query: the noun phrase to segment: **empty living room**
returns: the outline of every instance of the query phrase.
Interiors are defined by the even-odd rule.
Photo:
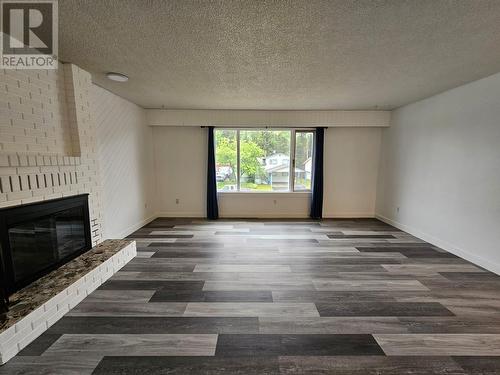
[[[0,0],[0,374],[113,375],[173,374],[178,375],[489,375],[500,374],[500,0]]]

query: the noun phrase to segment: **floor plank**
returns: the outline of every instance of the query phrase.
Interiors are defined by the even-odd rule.
[[[259,317],[259,332],[267,334],[362,334],[385,333],[405,333],[409,332],[407,325],[395,317],[331,317],[309,318],[295,318],[279,317],[277,318]]]
[[[347,355],[383,355],[383,352],[371,335],[353,334],[345,335],[317,334],[298,335],[282,334],[270,335],[266,334],[254,335],[234,335],[220,334],[217,344],[216,356],[228,356],[232,357],[249,356],[283,356],[287,355],[318,356]]]
[[[206,291],[182,291],[159,290],[152,297],[149,302],[183,302],[181,301],[190,302],[273,302],[272,291]]]
[[[313,303],[227,303],[194,303],[188,303],[183,316],[226,317],[281,317],[285,316],[292,317],[320,317],[316,307]]]
[[[437,355],[452,356],[500,356],[500,334],[375,334],[374,337],[387,355],[405,355],[409,356],[416,355],[429,355],[433,356]]]
[[[227,264],[223,265],[203,264],[195,265],[194,272],[258,272],[291,272],[290,266],[282,265],[235,265]]]
[[[17,356],[12,359],[6,364],[0,366],[0,375],[51,375],[55,374],[60,375],[91,375],[103,356],[86,355],[61,355],[60,353],[57,355],[30,356]]]
[[[462,368],[454,361],[448,357],[394,357],[372,356],[337,356],[333,357],[325,356],[321,357],[315,356],[287,356],[279,358],[280,374],[297,375],[307,374],[314,375],[399,375],[403,374],[420,375],[466,375]]]
[[[53,337],[57,338],[62,334],[180,334],[207,334],[230,333],[259,333],[259,320],[255,317],[171,317],[168,318],[152,316],[146,316],[134,317],[112,316],[92,316],[88,317],[66,316],[49,328],[48,334],[53,341]]]
[[[93,374],[96,375],[126,375],[149,374],[153,375],[158,374],[180,375],[193,374],[216,375],[280,375],[278,357],[263,357],[165,357],[156,357],[152,356],[144,357],[114,357],[105,357],[99,364]]]
[[[112,317],[123,316],[146,316],[150,317],[155,316],[165,317],[176,316],[182,316],[186,308],[186,303],[172,303],[168,302],[162,303],[120,303],[116,302],[102,303],[88,302],[84,301],[78,305],[67,314],[67,316],[108,316]]]
[[[374,302],[348,302],[344,303],[332,302],[315,303],[321,317],[336,316],[450,316],[455,315],[440,303],[434,302],[419,303],[403,302],[389,302],[378,301]]]
[[[45,353],[53,355],[57,354],[68,355],[72,353],[108,356],[139,356],[143,355],[174,356],[209,356],[214,355],[217,342],[217,334],[91,334],[63,334],[51,347],[47,349]]]
[[[331,291],[412,291],[427,290],[429,289],[420,282],[421,281],[415,280],[397,279],[393,280],[331,280],[313,279],[312,281],[316,290]]]

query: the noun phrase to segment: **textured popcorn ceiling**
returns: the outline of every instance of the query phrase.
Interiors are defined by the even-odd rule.
[[[321,1],[311,0],[283,1],[273,0],[223,1],[181,0],[175,1],[147,0],[59,0],[60,24],[60,56],[62,60],[74,63],[91,72],[96,83],[144,107],[207,109],[391,109],[500,71],[500,0],[467,0]],[[103,77],[106,71],[119,71],[131,76],[129,82],[122,84],[114,83]]]

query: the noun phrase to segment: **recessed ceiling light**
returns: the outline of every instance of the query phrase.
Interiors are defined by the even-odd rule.
[[[128,81],[128,76],[125,75],[120,73],[112,72],[108,72],[106,75],[107,78],[114,81],[120,82],[124,82]]]

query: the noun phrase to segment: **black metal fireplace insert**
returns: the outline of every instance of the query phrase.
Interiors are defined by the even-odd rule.
[[[73,196],[0,209],[0,268],[1,272],[0,279],[1,283],[0,294],[0,310],[8,310],[8,297],[15,292],[92,248],[88,202],[88,194]]]

